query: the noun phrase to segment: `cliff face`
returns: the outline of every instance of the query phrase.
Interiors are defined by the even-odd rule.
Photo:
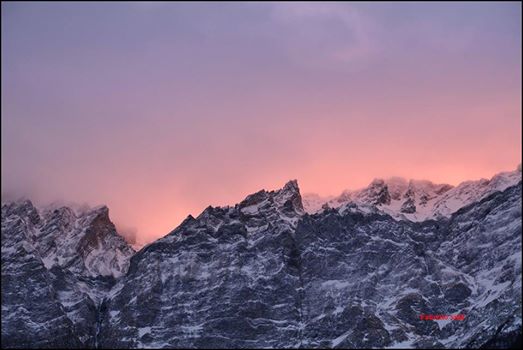
[[[8,347],[95,347],[96,319],[100,302],[115,282],[115,278],[120,276],[127,271],[129,259],[134,252],[116,232],[115,227],[109,219],[107,207],[101,207],[78,215],[69,208],[65,207],[39,212],[30,201],[25,201],[2,205],[2,345]]]
[[[447,184],[435,184],[426,180],[408,180],[398,177],[394,177],[386,179],[374,179],[367,188],[351,191],[345,191],[337,197],[322,197],[315,194],[308,194],[304,196],[305,211],[311,214],[320,212],[325,205],[332,208],[338,208],[350,204],[356,205],[364,208],[370,206],[398,220],[405,220],[418,222],[443,218],[448,218],[460,208],[479,201],[493,193],[505,190],[509,187],[517,185],[521,180],[521,166],[515,170],[507,172],[502,172],[495,175],[490,179],[482,179],[474,181],[465,181],[454,187]]]
[[[133,257],[129,272],[116,286],[106,301],[107,313],[102,325],[102,347],[383,347],[397,345],[427,347],[479,346],[498,338],[510,342],[512,332],[521,332],[521,259],[521,189],[519,185],[493,195],[460,210],[449,218],[419,223],[398,220],[379,212],[368,212],[349,206],[338,209],[328,209],[317,215],[302,215],[300,209],[289,201],[279,203],[263,192],[251,196],[235,207],[209,208],[196,219],[190,218],[168,236],[150,245]],[[438,321],[420,320],[420,314],[465,314],[465,321]]]
[[[349,202],[336,208],[324,207],[318,214],[305,214],[297,182],[292,181],[279,191],[259,191],[233,207],[207,208],[196,218],[190,216],[175,230],[135,254],[117,234],[104,207],[79,215],[67,209],[41,214],[28,202],[2,206],[2,344],[7,347],[95,347],[104,348],[177,347],[261,347],[452,347],[509,346],[521,338],[521,182],[486,195],[445,217],[419,222],[398,219],[383,212],[377,204],[366,206]],[[413,189],[407,197],[394,189],[386,196],[381,183],[376,183],[372,198],[379,199],[379,203],[416,196]],[[422,314],[464,314],[464,321],[420,320]]]

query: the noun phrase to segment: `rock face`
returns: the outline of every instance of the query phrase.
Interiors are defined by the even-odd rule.
[[[101,347],[344,347],[362,348],[394,346],[436,347],[480,345],[499,337],[509,341],[511,332],[521,332],[521,261],[519,255],[521,248],[521,186],[514,186],[463,209],[448,219],[419,223],[397,220],[376,210],[367,211],[355,206],[327,209],[316,215],[302,215],[297,188],[288,184],[282,191],[255,193],[234,207],[208,208],[196,219],[189,217],[181,226],[164,238],[150,245],[134,256],[128,273],[115,287],[105,302],[106,313],[102,324]],[[420,314],[465,314],[465,321],[420,321]],[[505,278],[498,278],[496,271],[506,272]]]
[[[396,345],[420,347],[467,347],[471,344],[477,347],[494,338],[497,330],[506,335],[515,330],[521,331],[521,184],[492,195],[473,205],[463,208],[447,220],[431,221],[416,223],[394,220],[388,215],[353,211],[327,210],[320,214],[305,217],[298,226],[296,233],[298,248],[301,253],[301,268],[304,285],[304,305],[305,322],[304,341],[306,346],[381,347]],[[420,321],[420,314],[465,314],[465,321]]]
[[[69,208],[65,207],[39,212],[30,201],[2,205],[2,345],[6,347],[94,347],[96,343],[96,335],[98,306],[103,297],[115,282],[115,278],[126,272],[129,263],[129,259],[134,252],[117,233],[114,226],[109,219],[107,207],[101,207],[78,215]]]
[[[106,313],[102,323],[101,346],[106,348],[117,347],[204,347],[208,348],[235,347],[276,347],[289,346],[297,342],[302,326],[300,322],[300,287],[299,254],[294,237],[296,225],[303,212],[297,183],[293,181],[286,184],[282,190],[270,192],[261,191],[251,195],[234,207],[218,208],[209,207],[196,219],[189,217],[175,230],[165,237],[144,248],[132,258],[128,274],[117,284],[105,303]]]
[[[329,197],[323,198],[315,194],[309,194],[304,197],[305,211],[311,214],[320,212],[325,204],[332,209],[351,203],[361,206],[374,206],[382,212],[387,214],[398,220],[406,220],[419,222],[431,219],[447,218],[461,208],[465,206],[479,201],[489,195],[515,185],[521,181],[521,167],[519,166],[515,171],[499,173],[490,179],[482,179],[475,181],[466,181],[455,187],[447,184],[435,184],[426,180],[407,180],[397,177],[393,177],[385,180],[381,179],[374,180],[368,187],[353,191],[345,191],[337,197]]]
[[[416,206],[415,202],[416,198],[416,192],[411,182],[407,191],[403,196],[405,200],[402,205],[400,211],[402,213],[404,213],[411,214],[416,212]]]
[[[346,202],[336,206],[327,204],[316,214],[305,214],[297,182],[291,181],[278,191],[259,191],[232,207],[208,207],[196,218],[190,216],[174,231],[145,247],[127,260],[127,250],[107,237],[112,230],[104,208],[79,217],[66,210],[51,221],[52,214],[40,215],[29,203],[2,207],[2,344],[7,347],[40,346],[119,348],[240,348],[295,347],[316,348],[450,347],[513,346],[521,336],[521,181],[514,183],[503,179],[496,184],[475,199],[446,216],[424,221],[399,220],[383,211],[383,206],[411,201],[402,207],[407,215],[438,191],[440,196],[454,190],[441,185],[432,191],[420,192],[417,183],[376,181],[369,190],[353,198],[365,199],[368,203]],[[422,314],[464,314],[464,321],[420,320]],[[55,232],[66,232],[76,251],[67,248]]]

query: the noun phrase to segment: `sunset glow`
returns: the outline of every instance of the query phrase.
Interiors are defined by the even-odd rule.
[[[521,3],[390,3],[377,6],[371,3],[137,3],[114,4],[2,3],[2,198],[26,196],[39,205],[55,201],[108,205],[112,219],[124,231],[137,232],[139,243],[148,243],[174,229],[188,214],[197,215],[208,206],[234,205],[253,191],[281,188],[289,179],[297,179],[302,193],[337,195],[343,190],[364,187],[377,177],[399,176],[455,185],[464,180],[490,177],[499,171],[514,170],[521,161]]]

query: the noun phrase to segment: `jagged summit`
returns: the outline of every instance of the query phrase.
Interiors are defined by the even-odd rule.
[[[380,214],[380,205],[348,203],[336,209],[327,209],[314,215],[299,215],[293,203],[300,193],[292,183],[276,191],[257,191],[235,206],[218,208],[208,207],[201,215],[176,229],[174,234],[153,243],[133,258],[129,271],[106,300],[106,315],[101,326],[102,347],[160,347],[166,344],[173,347],[283,348],[288,347],[350,348],[423,347],[465,347],[470,344],[482,345],[489,341],[507,341],[520,332],[519,299],[521,226],[519,204],[522,189],[515,186],[475,203],[447,220],[414,223]],[[416,182],[406,181],[399,194],[385,180],[377,182],[363,195],[373,200],[384,198],[386,189],[391,202],[410,199],[417,205],[420,201]],[[419,313],[458,313],[465,309],[469,322],[443,324],[432,321],[420,321]]]
[[[269,191],[262,190],[248,196],[241,202],[238,205],[242,212],[247,213],[255,213],[268,207],[273,206],[278,210],[289,215],[300,215],[304,213],[303,205],[297,180],[291,180],[286,183],[282,189]]]
[[[89,210],[91,213],[95,213],[108,216],[109,212],[109,207],[108,209],[107,205],[103,204],[104,205],[101,205],[94,207]]]
[[[295,179],[291,180],[289,180],[284,186],[282,189],[284,191],[288,191],[298,193],[300,192],[298,184],[298,181]]]
[[[303,205],[301,196],[300,191],[297,180],[288,181],[282,189],[276,192],[275,197],[275,201],[277,205],[278,205],[287,212],[292,214],[290,215],[296,214],[300,215],[304,213]]]
[[[34,206],[30,200],[17,201],[2,205],[2,218],[8,220],[22,220],[26,226],[24,232],[25,236],[20,238],[27,240],[34,247],[45,266],[49,268],[59,266],[83,275],[92,277],[101,276],[111,276],[118,277],[126,271],[129,257],[135,252],[117,232],[115,227],[109,217],[109,208],[104,205],[96,207],[82,213],[77,213],[69,207],[45,207],[39,210]]]
[[[115,280],[127,272],[129,261],[134,251],[117,232],[109,217],[109,208],[102,206],[79,212],[67,206],[53,204],[37,209],[30,200],[5,203],[2,207],[2,344],[8,347],[46,347],[69,348],[94,347],[94,336],[96,330],[95,311]]]
[[[195,218],[190,215],[176,228],[159,241],[171,243],[180,240],[189,239],[193,236],[202,234],[210,239],[224,236],[224,234],[239,234],[249,238],[262,234],[270,228],[281,230],[289,230],[295,227],[299,219],[304,212],[297,180],[290,180],[280,189],[268,191],[263,189],[247,196],[244,200],[232,206],[208,206]]]
[[[255,192],[234,206],[208,207],[195,218],[190,215],[170,234],[148,245],[128,259],[131,254],[117,234],[106,207],[95,208],[79,214],[64,206],[41,213],[30,202],[2,205],[2,344],[7,347],[104,348],[385,348],[389,347],[440,348],[480,347],[486,344],[506,344],[509,348],[521,333],[521,220],[521,185],[521,172],[500,174],[489,180],[467,182],[455,188],[424,182],[389,179],[375,180],[365,190],[345,192],[345,204],[328,200],[316,215],[304,215],[300,190],[295,179],[277,190]],[[416,215],[443,197],[457,206],[472,201],[449,219],[442,218],[414,223],[408,220],[397,220],[382,213],[393,209],[406,217]],[[420,313],[455,314],[466,313],[466,322],[420,321]]]
[[[30,222],[33,224],[37,224],[41,220],[40,215],[38,211],[31,201],[26,199],[20,201],[8,202],[2,204],[2,217],[25,217],[29,218]]]
[[[521,170],[515,170],[494,175],[491,179],[483,179],[472,181],[466,181],[454,187],[448,184],[436,184],[427,180],[408,180],[398,177],[393,177],[385,179],[376,178],[365,188],[352,191],[343,191],[338,197],[321,199],[317,195],[311,197],[307,196],[304,198],[305,210],[310,213],[315,213],[321,211],[324,204],[334,208],[339,208],[350,203],[358,205],[369,205],[374,206],[381,211],[401,220],[420,221],[442,217],[447,217],[462,207],[479,200],[492,193],[503,190],[521,181]]]

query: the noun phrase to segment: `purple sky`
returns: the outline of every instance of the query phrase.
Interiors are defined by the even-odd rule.
[[[137,229],[142,243],[165,234],[190,213],[196,215],[208,205],[234,204],[256,190],[280,188],[289,179],[297,178],[303,193],[337,194],[344,189],[365,186],[375,177],[402,176],[456,184],[462,180],[488,177],[501,170],[513,170],[521,160],[521,3],[514,3],[144,3],[2,3],[2,197],[25,195],[40,203],[56,200],[109,205],[112,217],[121,227]]]

